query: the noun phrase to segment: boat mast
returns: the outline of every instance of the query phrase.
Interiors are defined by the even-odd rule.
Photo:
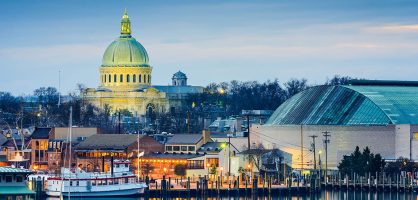
[[[71,145],[72,137],[72,110],[73,112],[72,106],[70,106],[70,110],[69,125],[69,169],[71,173],[72,157],[72,143]],[[70,200],[71,196],[70,190],[71,186],[69,186],[68,193],[68,200]],[[70,172],[69,180],[71,183],[71,174]]]

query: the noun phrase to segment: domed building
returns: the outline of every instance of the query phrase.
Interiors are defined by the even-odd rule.
[[[185,74],[180,71],[174,74],[172,80],[174,85],[168,86],[164,86],[152,85],[152,71],[153,67],[150,65],[147,50],[131,35],[131,24],[126,9],[121,21],[120,36],[113,41],[106,49],[103,55],[101,67],[99,67],[100,77],[100,86],[97,88],[88,88],[83,95],[83,98],[101,108],[109,105],[113,113],[125,108],[137,116],[145,115],[148,112],[166,112],[182,106],[186,97],[190,94],[199,93],[203,92],[203,87],[187,85],[187,78]]]
[[[340,85],[336,86],[326,85],[312,87],[295,95],[280,105],[264,125],[254,125],[251,129],[251,139],[262,143],[269,148],[277,147],[293,155],[293,167],[300,169],[303,163],[304,168],[313,168],[314,155],[311,150],[312,136],[316,134],[316,160],[318,165],[319,155],[322,159],[322,168],[325,164],[324,132],[329,133],[328,154],[328,164],[329,168],[335,168],[343,157],[353,152],[357,145],[362,149],[368,146],[373,153],[379,153],[386,159],[395,159],[401,156],[407,158],[418,159],[418,82],[406,81],[379,81],[357,80],[347,85]],[[322,152],[320,156],[317,152]]]

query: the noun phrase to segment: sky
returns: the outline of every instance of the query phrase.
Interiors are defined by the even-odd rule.
[[[205,86],[210,83],[235,80],[244,81],[264,81],[277,79],[283,83],[292,78],[307,78],[309,84],[321,84],[336,74],[340,75],[370,79],[417,80],[418,70],[418,1],[357,0],[303,1],[292,0],[286,1],[222,1],[218,0],[198,1],[174,0],[161,1],[91,0],[87,1],[81,0],[64,1],[17,0],[17,1],[0,1],[0,91],[7,91],[17,95],[29,95],[37,88],[47,86],[59,87],[58,75],[61,70],[61,93],[74,91],[78,82],[95,89],[99,84],[99,68],[105,48],[119,35],[120,20],[126,7],[131,21],[132,34],[147,50],[153,70],[153,85],[166,85],[171,83],[172,74],[180,70],[187,73],[189,84]]]

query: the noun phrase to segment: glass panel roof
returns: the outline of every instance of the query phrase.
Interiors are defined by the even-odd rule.
[[[314,125],[386,125],[400,122],[400,110],[404,111],[417,108],[408,108],[413,100],[408,100],[409,104],[404,103],[398,106],[398,111],[391,107],[394,103],[392,99],[401,98],[405,93],[399,91],[395,94],[386,91],[387,86],[316,86],[301,92],[295,95],[280,106],[273,114],[265,125],[297,125],[301,124]],[[371,90],[366,87],[375,87],[380,89]],[[391,96],[391,98],[385,98],[385,94]],[[418,117],[414,118],[418,123]],[[414,101],[418,103],[418,98]],[[398,88],[405,88],[403,87],[395,87]]]

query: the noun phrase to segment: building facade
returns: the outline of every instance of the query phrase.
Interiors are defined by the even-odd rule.
[[[179,71],[173,75],[172,80],[173,85],[169,86],[160,86],[152,85],[152,72],[153,68],[150,64],[148,54],[146,50],[131,34],[131,24],[126,10],[121,21],[120,36],[108,46],[103,55],[102,64],[99,69],[100,75],[100,86],[97,88],[89,88],[84,91],[83,95],[84,99],[101,108],[107,106],[114,112],[123,109],[127,109],[135,116],[139,116],[149,114],[153,112],[167,112],[174,108],[182,106],[186,97],[190,94],[204,92],[202,87],[187,85],[187,78],[185,74]]]

